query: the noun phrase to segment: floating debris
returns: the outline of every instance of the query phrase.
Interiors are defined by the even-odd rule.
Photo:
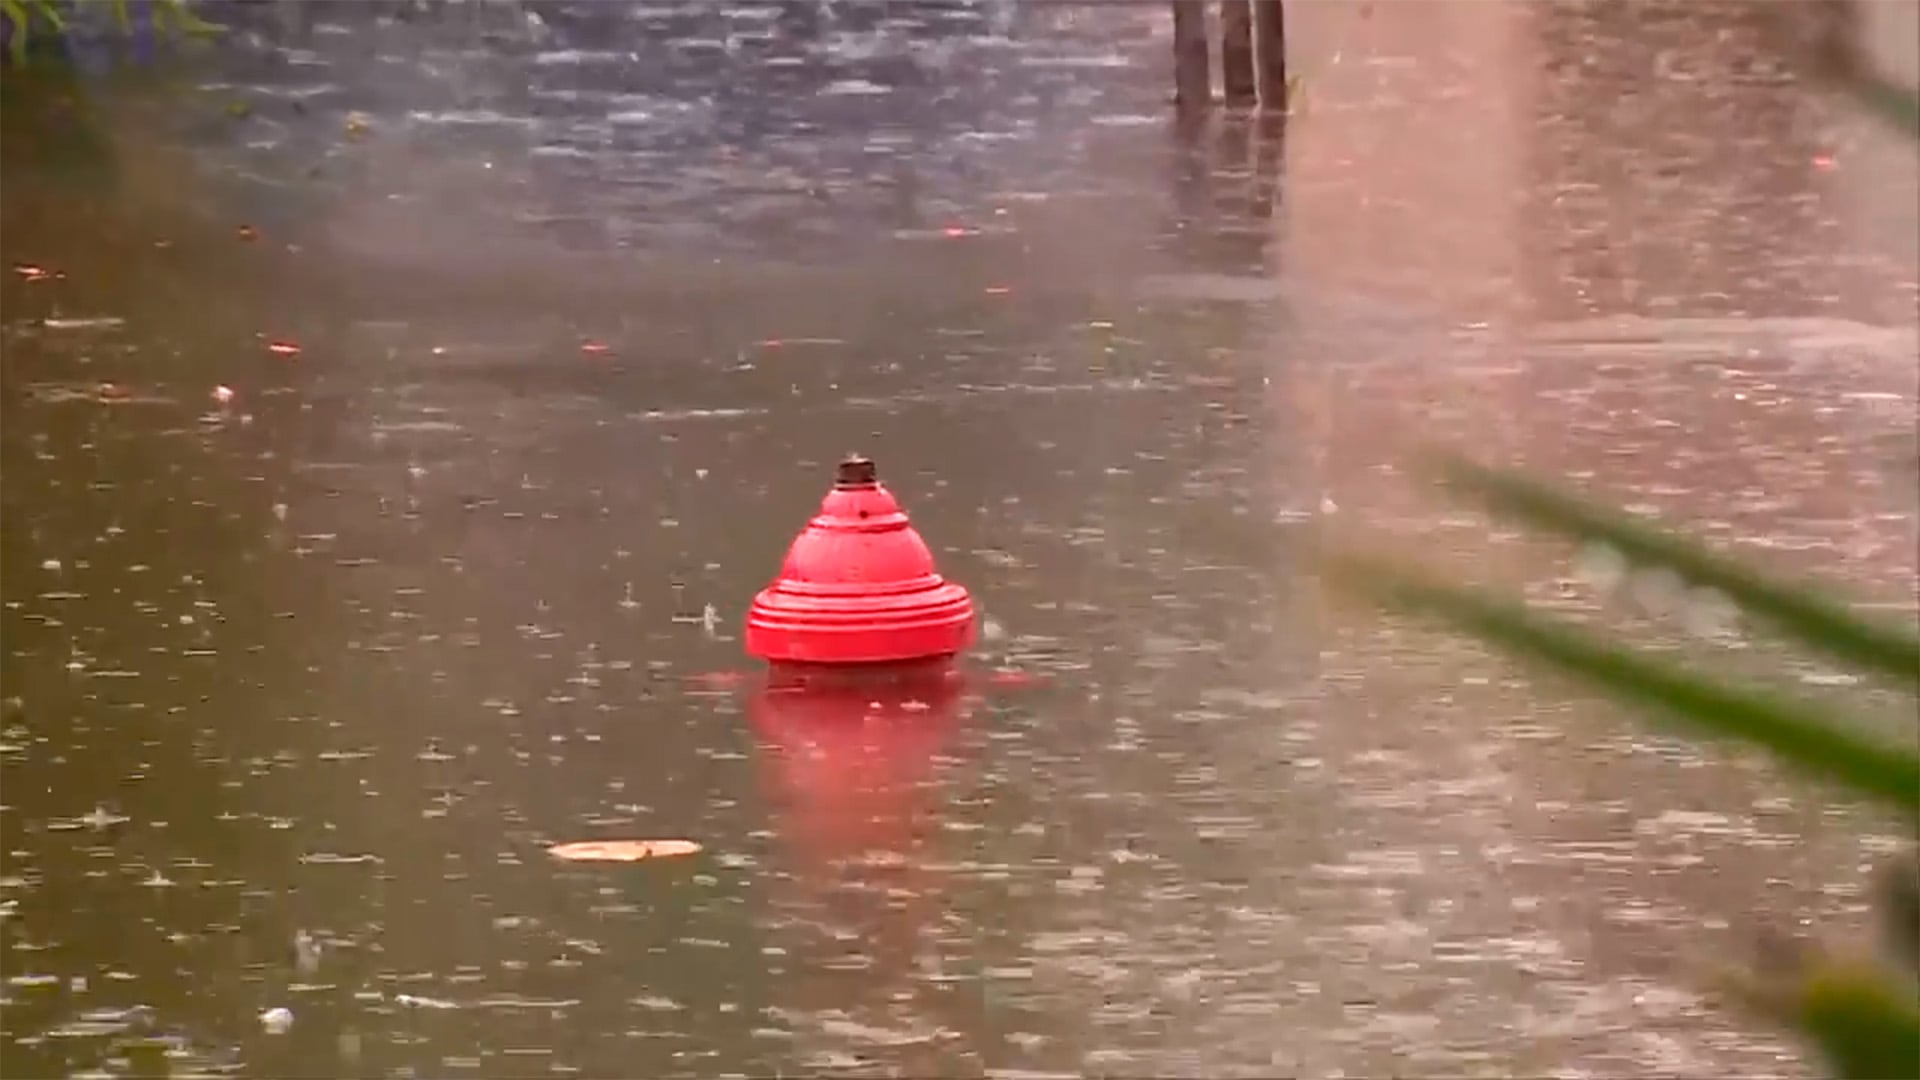
[[[846,339],[819,337],[815,338],[771,338],[760,341],[757,345],[766,349],[774,349],[792,346],[843,346],[847,344]]]
[[[270,352],[277,355],[288,356],[297,355],[302,351],[299,345],[289,342],[275,341],[270,343],[267,347]]]
[[[51,276],[50,272],[41,267],[29,264],[16,264],[13,269],[17,275],[29,282],[39,281]]]
[[[371,854],[348,854],[332,852],[310,852],[299,857],[300,863],[308,865],[343,865],[376,863],[380,861],[377,857]]]
[[[235,393],[231,388],[225,385],[217,385],[211,393],[212,399],[219,404],[224,405],[230,404],[234,400]]]
[[[691,855],[702,851],[702,846],[696,842],[680,839],[662,840],[621,840],[573,842],[555,845],[548,852],[555,857],[569,861],[635,862],[649,859]]]
[[[582,343],[580,347],[580,352],[591,355],[599,355],[608,353],[611,349],[608,344],[595,340],[589,340]]]
[[[117,328],[125,324],[124,318],[108,316],[98,317],[48,318],[42,321],[43,327],[53,330],[71,330]]]
[[[283,1007],[277,1007],[261,1012],[259,1019],[263,1028],[268,1034],[275,1035],[285,1034],[292,1026],[294,1017],[291,1011]]]
[[[819,96],[827,97],[838,96],[864,96],[885,95],[892,92],[889,88],[865,79],[854,78],[837,80],[818,91]]]

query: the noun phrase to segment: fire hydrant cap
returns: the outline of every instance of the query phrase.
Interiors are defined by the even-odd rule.
[[[856,455],[839,463],[834,484],[815,516],[792,543],[776,580],[756,596],[747,615],[745,645],[750,655],[777,662],[835,664],[880,663],[959,654],[972,644],[974,636],[973,606],[965,588],[940,577],[929,548],[879,479],[873,461]]]

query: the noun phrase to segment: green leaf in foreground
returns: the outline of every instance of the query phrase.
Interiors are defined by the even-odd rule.
[[[1521,605],[1423,579],[1379,561],[1349,557],[1335,560],[1329,569],[1336,581],[1393,609],[1437,617],[1481,639],[1597,685],[1621,698],[1654,707],[1702,734],[1745,739],[1765,747],[1787,762],[1894,805],[1910,818],[1920,817],[1920,752],[1837,728],[1795,702],[1772,694],[1730,686],[1599,639],[1563,621],[1535,614]]]
[[[1810,74],[1846,93],[1882,120],[1911,136],[1920,136],[1920,94],[1898,85],[1873,69],[1861,48],[1842,42],[1830,42],[1807,53]]]
[[[226,27],[202,19],[189,9],[185,0],[161,0],[153,9],[153,17],[157,25],[163,17],[174,24],[174,28],[182,34],[204,36],[220,34],[226,32]]]
[[[1730,989],[1750,1006],[1794,1026],[1817,1045],[1840,1080],[1890,1080],[1920,1076],[1920,1006],[1909,993],[1871,966],[1857,963],[1826,962],[1787,985],[1772,985],[1749,979],[1729,980]]]
[[[1664,566],[1697,584],[1718,589],[1743,608],[1769,618],[1786,633],[1833,656],[1889,676],[1920,684],[1920,636],[1896,626],[1869,620],[1809,588],[1775,582],[1690,540],[1642,523],[1625,514],[1578,499],[1532,479],[1447,455],[1441,461],[1442,476],[1449,484],[1478,498],[1494,513],[1506,515],[1583,540],[1610,544],[1631,561]]]
[[[11,61],[17,65],[24,62],[31,32],[31,15],[23,0],[0,0],[0,17],[3,17],[10,28],[10,39],[8,47]]]
[[[1856,98],[1882,119],[1911,135],[1920,133],[1920,97],[1878,77],[1848,82],[1848,86]]]

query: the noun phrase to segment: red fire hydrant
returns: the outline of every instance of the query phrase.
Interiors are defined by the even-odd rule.
[[[818,512],[791,545],[776,580],[754,598],[746,620],[745,647],[751,655],[779,664],[877,664],[955,656],[974,643],[974,608],[966,588],[941,578],[929,549],[889,491],[879,482],[873,461],[855,455],[840,463],[835,483]]]

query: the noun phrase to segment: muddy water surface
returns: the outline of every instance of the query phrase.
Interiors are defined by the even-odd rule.
[[[1909,614],[1913,596],[1914,155],[1782,72],[1739,7],[1612,23],[1588,12],[1495,4],[1305,5],[1293,33],[1307,100],[1287,126],[1223,117],[1191,130],[1166,115],[1166,31],[1156,7],[798,4],[220,8],[239,31],[217,52],[81,84],[86,111],[9,129],[5,159],[4,406],[4,1060],[10,1076],[122,1070],[126,1038],[163,1039],[179,1066],[272,1075],[1453,1075],[1806,1074],[1798,1049],[1699,997],[1701,959],[1741,947],[1758,922],[1857,924],[1880,830],[1760,764],[1671,741],[1461,645],[1330,605],[1310,565],[1322,537],[1368,535],[1581,612],[1611,611],[1818,693],[1848,693],[1832,671],[1752,658],[1739,620],[1582,584],[1572,553],[1502,534],[1404,479],[1402,451],[1428,438],[1561,473]],[[868,452],[987,619],[979,666],[1021,671],[953,698],[780,703],[743,678],[738,619],[847,450]],[[555,864],[551,842],[631,836],[697,839],[702,855],[627,867]],[[55,153],[85,132],[105,154]]]

